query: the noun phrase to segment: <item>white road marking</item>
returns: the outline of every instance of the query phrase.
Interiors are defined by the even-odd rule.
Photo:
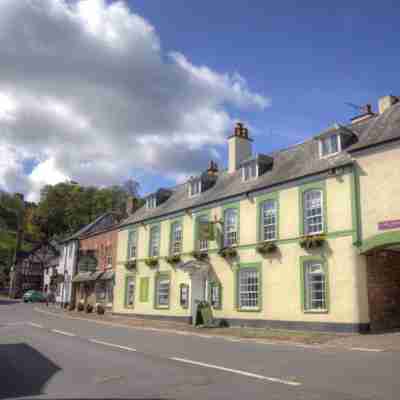
[[[43,326],[39,324],[31,322],[28,322],[27,324],[32,326],[35,327],[39,328],[43,328]]]
[[[300,386],[301,384],[300,382],[292,381],[271,377],[269,377],[240,370],[233,369],[215,365],[181,358],[171,357],[170,360],[172,360],[189,364],[220,370],[237,374],[258,379],[293,386]]]
[[[89,341],[94,343],[101,344],[103,345],[117,348],[129,351],[136,352],[137,350],[133,348],[125,346],[123,346],[111,343],[98,340],[94,339],[89,339]]]
[[[74,337],[78,335],[72,333],[63,331],[61,330],[51,329],[52,332],[57,333],[62,335]]]
[[[368,348],[352,347],[352,348],[349,349],[355,351],[374,352],[381,352],[384,350],[380,349]]]

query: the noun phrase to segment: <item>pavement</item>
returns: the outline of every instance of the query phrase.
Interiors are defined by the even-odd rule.
[[[400,367],[400,351],[355,349],[341,347],[317,346],[300,346],[290,343],[265,343],[183,334],[159,330],[134,329],[116,324],[100,324],[96,321],[70,318],[39,312],[43,310],[34,305],[0,300],[0,398],[105,398],[164,399],[242,399],[246,397],[253,399],[341,399],[359,400],[364,399],[397,399],[400,391],[400,383],[396,373]]]

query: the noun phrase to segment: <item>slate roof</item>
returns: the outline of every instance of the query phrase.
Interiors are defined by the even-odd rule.
[[[382,114],[345,126],[358,137],[358,142],[339,154],[326,158],[319,158],[319,142],[313,138],[302,143],[280,151],[274,152],[268,155],[273,158],[273,167],[257,179],[246,182],[242,181],[240,169],[231,175],[226,170],[219,173],[217,181],[213,187],[198,196],[189,198],[186,183],[171,189],[173,193],[169,199],[155,209],[148,209],[144,206],[120,223],[120,227],[175,213],[196,207],[204,206],[210,203],[228,199],[245,193],[268,188],[280,184],[326,171],[334,167],[345,166],[353,163],[353,159],[349,152],[396,138],[400,139],[400,103],[394,105]],[[328,130],[332,132],[341,130],[340,126],[335,126]]]

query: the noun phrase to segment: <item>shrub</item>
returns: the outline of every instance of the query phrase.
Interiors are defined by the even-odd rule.
[[[219,252],[219,255],[223,257],[224,258],[233,258],[237,256],[237,251],[235,248],[231,247],[224,247],[226,248],[222,248]]]
[[[158,258],[156,257],[150,257],[146,259],[145,260],[145,264],[150,267],[154,267],[158,265]]]
[[[75,304],[74,303],[70,303],[68,307],[69,312],[70,311],[73,311],[75,308]]]
[[[166,261],[170,264],[175,264],[180,262],[181,261],[181,257],[178,253],[177,255],[173,255],[168,257],[166,257]]]
[[[79,302],[77,307],[77,311],[79,311],[79,312],[84,310],[84,304],[83,302]]]
[[[256,251],[261,254],[268,254],[276,252],[278,248],[275,242],[264,242],[259,244],[256,247]]]
[[[301,247],[307,250],[318,248],[323,246],[326,239],[327,238],[323,235],[312,235],[308,236],[305,236],[301,238],[299,243]]]
[[[105,307],[101,304],[97,304],[96,307],[97,314],[102,315],[105,313]]]
[[[93,304],[92,306],[89,302],[86,306],[86,310],[85,308],[86,313],[91,313],[93,310]]]

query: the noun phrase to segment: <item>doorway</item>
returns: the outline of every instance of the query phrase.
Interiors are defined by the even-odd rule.
[[[196,318],[197,309],[197,305],[202,301],[206,300],[206,279],[203,274],[199,273],[193,273],[191,276],[191,309],[192,323],[195,324]]]

